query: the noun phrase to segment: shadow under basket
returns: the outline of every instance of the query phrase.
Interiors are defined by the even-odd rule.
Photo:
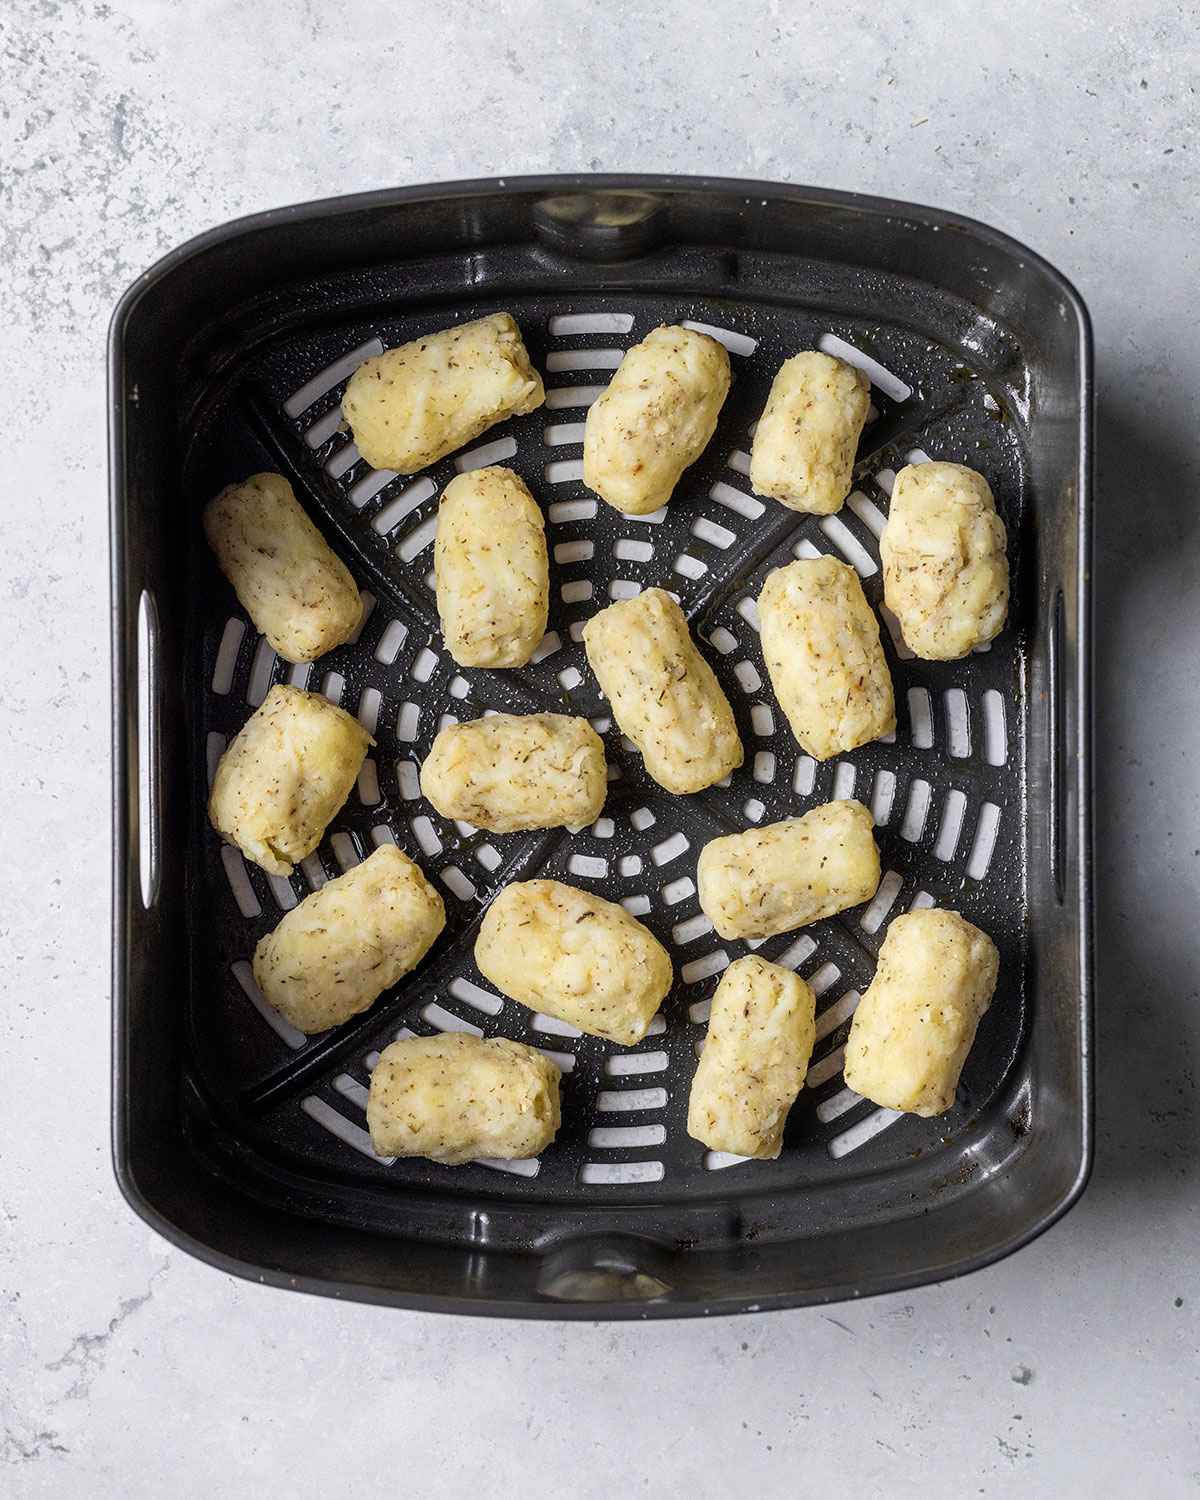
[[[771,184],[687,178],[548,177],[409,188],[278,210],[211,232],[174,251],[133,285],[115,312],[110,344],[115,769],[114,1148],[118,1180],[133,1209],[174,1243],[223,1269],[271,1284],[408,1308],[587,1319],[717,1314],[826,1302],[937,1281],[998,1259],[1049,1225],[1083,1190],[1091,1157],[1089,550],[1091,357],[1087,312],[1060,273],[1007,236],[950,214],[877,199]],[[800,752],[766,682],[754,601],[770,568],[826,552],[853,564],[874,607],[882,603],[878,540],[895,471],[930,456],[969,464],[987,475],[1008,530],[1013,587],[1009,626],[991,648],[949,664],[914,660],[882,616],[899,715],[894,737],[819,766]],[[686,1134],[687,1096],[713,988],[745,944],[718,941],[696,902],[696,857],[707,839],[853,794],[873,808],[886,876],[871,905],[757,945],[763,956],[796,967],[818,991],[817,1051],[777,1162],[745,1162],[707,1151]],[[958,909],[997,941],[1002,975],[949,1113],[928,1121],[876,1108],[844,1087],[840,1049],[891,917],[929,903]],[[471,959],[483,907],[505,883],[538,874],[561,878],[626,904],[672,952],[677,981],[644,1043],[619,1049],[490,992]],[[398,842],[444,891],[448,926],[422,965],[360,1017],[312,1039],[291,1031],[257,996],[248,960],[282,912],[385,840]],[[563,1130],[538,1161],[445,1166],[375,1158],[363,1122],[370,1067],[393,1037],[452,1029],[510,1036],[547,1050],[563,1068]],[[410,479],[368,468],[342,426],[339,399],[352,368],[383,347],[502,308],[514,313],[547,387],[547,403]],[[611,724],[578,640],[590,613],[652,584],[676,593],[737,714],[747,758],[727,782],[688,799],[662,794]],[[377,746],[319,849],[288,879],[270,878],[219,842],[206,821],[207,782],[224,745],[279,680],[323,692],[368,724]],[[514,672],[459,671],[442,648],[431,582],[436,499],[454,473],[491,461],[511,465],[545,507],[551,562],[550,630],[530,667]],[[625,349],[662,322],[700,325],[730,348],[734,381],[714,439],[657,516],[624,518],[582,486],[582,421]],[[417,770],[440,726],[492,710],[582,713],[602,732],[613,776],[603,817],[588,830],[497,836],[441,819],[420,794]],[[281,472],[357,578],[369,607],[357,638],[303,669],[280,662],[253,630],[203,543],[200,509],[221,486],[265,469]],[[801,515],[752,495],[747,476],[752,427],[783,358],[821,347],[867,369],[873,398],[848,505],[831,519]]]

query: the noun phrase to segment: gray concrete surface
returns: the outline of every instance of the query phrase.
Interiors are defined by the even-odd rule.
[[[0,878],[0,1492],[14,1497],[377,1494],[765,1495],[1000,1496],[1188,1495],[1200,1487],[1197,1115],[1198,619],[1199,50],[1193,5],[1023,0],[809,7],[727,0],[624,4],[230,0],[10,0],[0,14],[0,376],[3,382],[0,752],[6,839]],[[171,244],[237,213],[353,189],[467,175],[578,168],[723,172],[861,189],[949,206],[1010,229],[1072,274],[1095,316],[1100,396],[1097,512],[1099,1132],[1096,1171],[1084,1203],[1032,1248],[973,1278],[863,1305],[712,1323],[629,1327],[486,1324],[346,1307],[235,1282],[171,1250],[129,1214],[114,1190],[108,1149],[108,677],[103,336],[124,284]]]

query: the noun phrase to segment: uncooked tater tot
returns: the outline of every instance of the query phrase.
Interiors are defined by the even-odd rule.
[[[425,1157],[451,1166],[477,1159],[513,1160],[534,1157],[552,1142],[560,1124],[560,1074],[552,1061],[533,1048],[504,1038],[482,1039],[466,1033],[408,1038],[393,1043],[382,1052],[371,1077],[367,1108],[367,1122],[376,1154],[387,1157]]]
[[[996,512],[994,499],[986,478],[971,468],[948,462],[927,462],[902,468],[896,479],[880,547],[884,570],[884,601],[897,617],[906,644],[918,657],[930,660],[955,660],[996,637],[1005,624],[1009,593],[1005,527]]]
[[[710,786],[743,763],[743,751],[730,705],[712,670],[694,645],[683,612],[671,596],[661,589],[649,589],[630,599],[614,603],[591,618],[584,627],[583,638],[588,660],[622,730],[642,754],[648,775],[674,794],[689,794]]]
[[[293,663],[309,662],[351,638],[362,616],[362,599],[350,573],[299,504],[290,483],[280,475],[267,472],[254,475],[242,483],[227,486],[206,507],[203,519],[205,534],[220,566],[257,629],[280,656]]]
[[[771,1159],[779,1157],[787,1115],[804,1084],[814,1040],[815,997],[809,985],[794,972],[754,955],[730,963],[713,997],[707,1033],[690,1094],[687,1124],[688,1134],[712,1149],[752,1158]]]
[[[562,826],[580,828],[597,820],[608,791],[603,743],[586,719],[556,714],[496,714],[473,721],[449,725],[439,732],[419,774],[422,793],[442,816],[500,833]]]
[[[854,799],[820,805],[802,816],[712,840],[701,850],[697,875],[700,906],[724,939],[763,938],[798,928],[872,899],[882,874],[870,812]]]
[[[506,467],[492,466],[461,473],[446,486],[439,504],[435,550],[435,578],[437,605],[448,650],[459,666],[509,668],[526,664],[546,633],[549,589],[548,559],[543,514],[520,477]]]
[[[772,497],[794,510],[828,515],[839,510],[851,488],[854,459],[870,403],[869,381],[860,369],[822,353],[808,350],[785,361],[776,376],[753,439],[749,480],[755,493]]]
[[[415,863],[393,844],[384,844],[363,862],[308,896],[257,944],[253,961],[253,976],[265,999],[297,1029],[311,1034],[334,1027],[369,1007],[376,998],[418,964],[445,926],[444,902]]]
[[[529,413],[545,402],[541,376],[532,367],[517,324],[509,313],[501,312],[421,337],[363,362],[353,374],[342,398],[342,409],[360,453],[372,467],[410,474],[437,461],[511,415]]]
[[[341,807],[355,783],[372,738],[357,720],[319,695],[277,683],[220,758],[209,802],[209,815],[214,829],[270,874],[290,875],[294,865],[316,849],[329,822]]]
[[[650,932],[622,907],[558,881],[544,879],[511,884],[501,891],[485,914],[475,946],[475,962],[481,973],[505,994],[531,1008],[566,1021],[584,1031],[624,1045],[640,1042],[673,980],[670,956]]]
[[[796,561],[769,574],[758,600],[763,654],[775,694],[798,742],[815,760],[822,761],[885,735],[895,728],[894,694],[876,620],[853,568],[829,556]]]
[[[651,513],[667,503],[683,471],[699,457],[713,435],[731,380],[729,356],[723,345],[707,335],[680,326],[660,326],[626,353],[603,394],[590,406],[584,428],[584,483],[618,511],[636,516]]]
[[[931,1117],[949,1109],[979,1022],[991,1002],[998,974],[998,952],[990,938],[954,911],[922,909],[895,918],[880,949],[876,973],[855,1012],[845,1051],[844,1077],[847,1087],[884,1107]]]

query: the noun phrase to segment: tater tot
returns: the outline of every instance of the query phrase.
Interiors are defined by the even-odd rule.
[[[492,466],[461,473],[446,486],[439,504],[435,550],[436,602],[448,651],[460,667],[513,668],[527,663],[545,634],[548,613],[549,577],[544,515],[521,479],[506,467]]]
[[[581,1030],[627,1046],[640,1042],[673,980],[670,956],[650,932],[620,906],[558,881],[542,879],[511,884],[501,891],[485,914],[476,943],[474,960],[481,973],[505,994],[527,1006],[570,1023]]]
[[[730,361],[725,347],[710,336],[679,326],[660,326],[626,353],[605,391],[590,407],[584,428],[584,483],[615,509],[630,515],[649,514],[668,502],[683,471],[698,458],[712,437],[731,382]]]
[[[603,743],[586,719],[556,714],[496,714],[473,721],[450,725],[440,731],[419,773],[422,793],[441,815],[499,833],[563,826],[580,828],[597,820],[608,791]]]
[[[884,1107],[929,1116],[942,1113],[952,1105],[961,1072],[981,1018],[991,1002],[998,975],[999,956],[992,939],[952,910],[922,909],[895,918],[880,949],[876,973],[855,1012],[845,1051],[844,1077],[847,1087]]]
[[[334,1027],[369,1007],[375,999],[421,961],[445,925],[444,902],[415,863],[393,844],[384,844],[357,866],[308,896],[259,941],[253,959],[253,976],[264,998],[297,1029],[311,1034]]]
[[[797,354],[783,363],[774,380],[765,408],[756,428],[751,453],[750,480],[754,493],[775,498],[794,510],[822,515],[839,511],[852,485],[852,473],[857,447],[870,404],[870,382],[860,369],[820,352],[810,351]]]
[[[804,1084],[814,1041],[815,1000],[811,987],[794,972],[754,955],[730,963],[714,994],[705,1042],[690,1091],[687,1133],[712,1149],[752,1158],[771,1159],[779,1157],[787,1115]]]
[[[222,490],[205,508],[203,523],[207,541],[257,630],[280,656],[293,663],[309,662],[351,638],[362,616],[362,599],[351,575],[297,501],[290,482],[278,474],[260,473]]]
[[[630,599],[616,602],[589,619],[582,636],[589,663],[611,705],[620,729],[642,754],[648,774],[666,790],[676,794],[693,793],[713,784],[743,763],[743,751],[731,707],[712,670],[696,648],[681,609],[665,590],[649,589]]]
[[[996,512],[994,498],[985,477],[968,467],[948,462],[927,462],[902,468],[896,479],[880,547],[883,564],[885,602],[897,618],[906,644],[919,658],[951,661],[996,638],[1006,622],[1009,592],[1005,526]]]
[[[385,1157],[425,1157],[451,1166],[477,1159],[513,1160],[534,1157],[553,1141],[560,1124],[560,1074],[553,1062],[532,1047],[503,1038],[483,1039],[467,1034],[413,1037],[393,1043],[382,1052],[371,1077],[367,1108],[367,1123],[376,1153]]]
[[[796,929],[872,899],[882,875],[870,811],[853,799],[820,805],[802,816],[712,840],[701,850],[697,875],[700,906],[724,939],[763,938]]]
[[[896,725],[893,686],[880,640],[878,624],[852,567],[826,555],[818,559],[796,561],[769,574],[758,599],[762,650],[775,694],[798,742],[812,758],[822,761],[890,733]]]
[[[286,875],[319,844],[326,828],[353,788],[372,738],[357,720],[322,697],[284,684],[273,685],[264,701],[220,757],[209,802],[209,815],[214,829],[270,874]]]
[[[545,402],[541,376],[532,367],[517,324],[509,313],[501,312],[421,337],[363,362],[348,381],[341,407],[360,453],[372,467],[409,474],[436,462],[509,416],[531,412]]]

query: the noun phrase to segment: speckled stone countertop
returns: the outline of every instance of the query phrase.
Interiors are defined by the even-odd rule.
[[[1197,290],[1200,286],[1200,50],[1192,5],[1148,1],[807,7],[725,0],[596,6],[584,0],[365,4],[14,0],[0,13],[0,360],[7,416],[0,610],[5,647],[0,760],[7,825],[0,924],[0,1295],[0,1494],[69,1497],[367,1494],[680,1495],[1072,1496],[1128,1492],[1134,1465],[1158,1497],[1200,1488],[1197,1110],[1200,673]],[[132,1216],[115,1191],[108,1150],[109,709],[103,335],[118,293],[164,249],[235,214],[355,189],[464,176],[572,169],[708,172],[824,184],[940,204],[1006,228],[1064,268],[1090,303],[1098,344],[1097,610],[1098,1159],[1084,1202],[1034,1245],[994,1268],[949,1285],[825,1311],[649,1326],[497,1323],[381,1312],[245,1285],[175,1252]]]

